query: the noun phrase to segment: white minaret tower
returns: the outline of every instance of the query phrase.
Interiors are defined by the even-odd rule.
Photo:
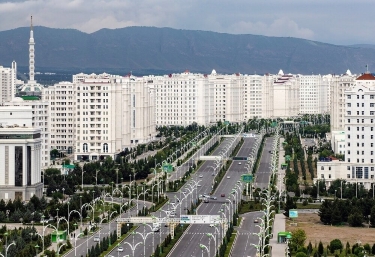
[[[30,31],[29,48],[29,79],[30,81],[34,81],[35,67],[35,59],[34,61],[35,55],[34,46],[35,44],[33,36],[33,30],[32,15],[31,17],[31,24]]]

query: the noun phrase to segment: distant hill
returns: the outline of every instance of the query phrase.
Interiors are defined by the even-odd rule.
[[[342,46],[289,37],[270,37],[255,35],[236,35],[203,31],[181,30],[166,28],[144,27],[130,27],[119,29],[102,29],[96,32],[89,34],[72,29],[55,29],[44,27],[34,27],[34,34],[36,45],[36,71],[71,70],[78,72],[108,72],[115,71],[119,74],[136,73],[164,74],[172,72],[182,72],[187,69],[194,72],[210,73],[213,68],[220,73],[229,73],[238,72],[252,74],[276,73],[281,69],[287,73],[313,74],[344,73],[348,68],[354,73],[364,72],[366,63],[370,68],[375,66],[375,48],[359,46]],[[28,50],[29,28],[18,28],[0,32],[0,65],[9,67],[13,59],[17,62],[19,67],[28,67]]]

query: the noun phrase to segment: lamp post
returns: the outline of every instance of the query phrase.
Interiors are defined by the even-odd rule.
[[[39,245],[37,245],[39,244],[35,245],[36,252],[36,256],[38,256],[38,251]]]
[[[15,245],[16,245],[14,241],[6,247],[5,256],[6,257],[7,257],[7,254],[10,246]]]
[[[206,248],[208,247],[202,244],[199,244],[200,247],[202,251],[202,257],[205,255],[203,255],[204,251],[205,250],[206,250],[208,254],[209,257],[210,253],[208,248]]]
[[[82,167],[82,193],[84,191],[83,186],[83,175],[85,172]]]
[[[217,248],[216,238],[210,233],[205,234],[209,237],[209,253],[210,251],[210,243],[211,237],[214,241],[215,248],[213,249],[215,249],[214,254],[214,256],[216,256],[216,252]]]

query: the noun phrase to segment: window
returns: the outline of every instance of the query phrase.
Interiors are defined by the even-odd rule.
[[[351,99],[351,95],[349,95],[348,94],[347,99]]]
[[[370,99],[374,99],[374,95],[370,95]]]
[[[321,178],[324,179],[324,174],[321,174]]]
[[[329,167],[329,170],[331,170],[331,167]]]
[[[331,178],[331,174],[329,174],[329,178]]]
[[[347,170],[350,170],[350,166],[347,166]]]
[[[350,174],[347,174],[347,178],[350,178]]]
[[[324,170],[324,166],[321,166],[321,170]]]

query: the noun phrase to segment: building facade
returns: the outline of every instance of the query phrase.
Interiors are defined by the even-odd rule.
[[[14,199],[18,198],[22,200],[28,200],[34,195],[41,197],[43,192],[43,185],[41,181],[41,140],[41,130],[32,127],[32,111],[31,107],[24,107],[2,106],[0,109],[0,185],[0,199]]]
[[[339,96],[332,97],[339,97],[340,101],[339,109],[343,109],[338,112],[342,114],[341,120],[336,117],[337,124],[342,124],[343,128],[343,132],[336,140],[341,139],[341,144],[345,143],[345,160],[334,162],[329,161],[322,162],[318,162],[318,179],[324,179],[329,186],[334,179],[343,179],[350,183],[358,183],[364,185],[365,189],[370,189],[375,180],[375,159],[374,150],[375,140],[374,136],[375,126],[375,77],[369,73],[365,73],[358,77],[352,82],[349,80],[342,84],[352,84],[347,86],[341,85],[346,88],[337,92]],[[340,148],[340,144],[336,144],[336,153]]]

